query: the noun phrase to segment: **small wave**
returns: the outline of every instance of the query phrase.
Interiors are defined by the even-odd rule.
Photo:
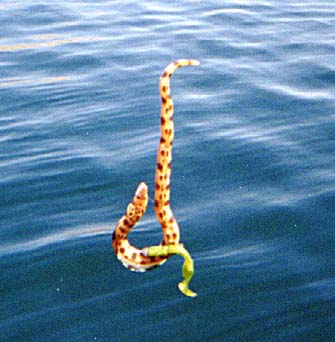
[[[230,268],[244,268],[255,267],[258,265],[269,262],[270,259],[272,259],[272,255],[276,254],[275,250],[277,249],[274,242],[269,242],[267,243],[258,243],[252,244],[218,248],[207,252],[199,253],[194,255],[195,260],[200,260],[205,263],[209,262],[214,263],[219,267]],[[223,264],[224,259],[225,263]]]
[[[272,91],[279,93],[296,98],[306,100],[333,100],[334,98],[334,93],[329,91],[324,90],[308,89],[299,89],[299,88],[286,85],[282,84],[275,84],[271,83],[265,84],[263,82],[262,89],[264,85],[264,89]]]
[[[328,279],[316,280],[311,282],[306,284],[307,285],[302,286],[297,289],[299,291],[306,289],[304,290],[314,290],[317,292],[317,296],[325,300],[334,300],[335,296],[335,278],[326,278]]]
[[[14,77],[5,79],[1,82],[0,83],[0,87],[15,87],[24,85],[41,84],[46,84],[66,81],[70,78],[67,76],[55,76],[53,77],[30,78],[24,78]]]
[[[102,38],[98,37],[73,37],[71,38],[67,38],[45,41],[43,40],[45,39],[40,39],[40,41],[28,43],[24,43],[11,45],[0,45],[0,51],[18,51],[23,50],[40,48],[47,47],[55,47],[61,45],[75,43],[79,43],[91,41],[95,41],[102,40]],[[42,38],[44,38],[43,35]]]
[[[101,228],[89,227],[85,226],[77,227],[44,236],[29,240],[21,242],[9,244],[4,244],[0,246],[0,256],[23,253],[29,251],[33,251],[53,244],[57,244],[62,242],[90,237],[110,234],[112,229],[112,228],[105,225],[105,226]]]

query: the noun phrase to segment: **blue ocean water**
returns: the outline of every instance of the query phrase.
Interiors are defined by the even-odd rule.
[[[257,0],[161,1],[3,1],[0,5],[0,272],[0,341],[335,341],[335,264],[334,260],[335,196],[335,4],[330,1]],[[190,287],[199,294],[195,300],[185,297],[176,289],[181,277],[181,259],[173,256],[163,267],[141,274],[130,273],[118,262],[111,247],[111,233],[140,181],[146,181],[152,199],[159,128],[160,101],[157,83],[164,66],[179,58],[197,58],[201,66],[179,69],[172,79],[172,93],[175,104],[175,132],[171,204],[181,228],[182,240],[194,258],[196,272]],[[131,234],[131,241],[139,247],[161,242],[161,231],[151,203],[144,218]]]

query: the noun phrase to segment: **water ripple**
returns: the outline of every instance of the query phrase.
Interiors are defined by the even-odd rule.
[[[102,38],[96,37],[74,37],[62,39],[56,39],[45,41],[44,41],[47,37],[49,40],[49,35],[44,35],[46,36],[38,36],[41,41],[28,43],[24,43],[13,45],[0,45],[0,51],[16,51],[29,49],[33,49],[49,47],[55,47],[60,45],[78,43],[93,41],[98,41],[102,40]]]
[[[4,244],[0,245],[0,256],[5,256],[9,255],[14,254],[24,253],[40,249],[47,246],[60,243],[64,243],[67,241],[80,239],[89,237],[93,238],[93,237],[102,235],[111,234],[112,227],[107,227],[106,224],[103,224],[103,228],[85,227],[76,227],[66,230],[29,240],[11,244]]]

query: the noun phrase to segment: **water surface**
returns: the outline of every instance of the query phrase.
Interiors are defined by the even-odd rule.
[[[0,257],[0,336],[2,341],[328,341],[335,339],[334,322],[335,276],[334,249],[335,169],[334,165],[335,131],[335,47],[335,5],[329,1],[205,1],[171,1],[167,4],[154,0],[138,1],[3,2],[0,6],[2,33],[0,39]],[[145,181],[153,198],[156,151],[159,138],[159,109],[158,79],[165,65],[178,58],[195,58],[201,61],[201,66],[178,70],[172,81],[172,92],[175,104],[175,134],[171,204],[181,228],[182,240],[194,257],[196,272],[191,287],[200,295],[195,299],[185,298],[177,289],[182,261],[176,256],[160,268],[143,274],[130,273],[116,260],[111,247],[111,233],[140,181]],[[131,235],[132,242],[139,246],[160,243],[161,233],[151,201],[147,213]]]

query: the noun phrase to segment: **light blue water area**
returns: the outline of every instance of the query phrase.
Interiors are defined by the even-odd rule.
[[[330,1],[241,1],[77,1],[3,1],[0,5],[0,292],[0,341],[331,341],[335,339],[335,265],[334,261],[335,195],[335,29],[335,5]],[[179,58],[197,58],[201,66],[179,69],[172,79],[172,94],[175,105],[175,132],[171,204],[181,229],[181,238],[194,258],[196,272],[190,287],[199,293],[196,299],[185,298],[176,288],[181,276],[181,259],[173,256],[163,267],[137,275],[122,267],[111,247],[111,234],[141,180],[148,184],[151,198],[147,212],[129,238],[140,247],[161,242],[161,230],[153,211],[154,177],[159,130],[160,99],[158,89],[159,77],[166,64]]]

